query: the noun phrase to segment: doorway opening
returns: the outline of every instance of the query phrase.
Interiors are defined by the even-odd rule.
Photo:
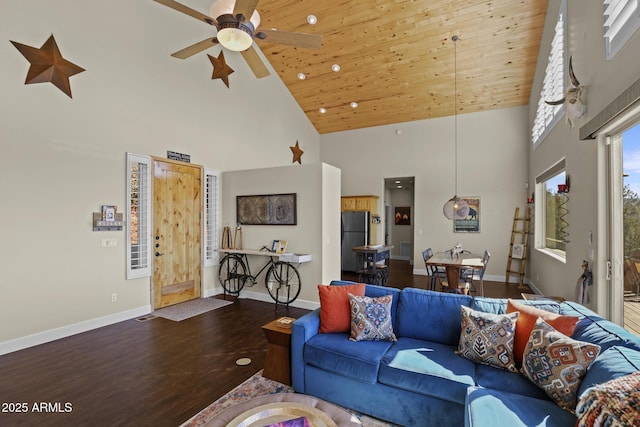
[[[394,246],[391,252],[391,259],[405,261],[409,267],[413,265],[415,212],[414,208],[415,190],[415,177],[392,177],[384,179],[384,185],[385,191],[384,196],[385,218],[384,231],[385,229],[385,244]]]
[[[640,123],[636,125],[622,133],[623,178],[622,203],[624,259],[623,270],[623,324],[625,328],[640,335]]]

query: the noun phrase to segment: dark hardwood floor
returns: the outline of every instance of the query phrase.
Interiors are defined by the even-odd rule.
[[[273,304],[241,299],[233,304],[181,322],[175,322],[161,318],[144,321],[133,319],[6,355],[0,357],[0,426],[178,426],[246,379],[263,368],[267,343],[260,326],[282,316],[299,317],[309,310],[280,307],[277,313]],[[403,261],[391,261],[389,285],[401,288],[409,286],[427,289],[429,280],[424,276],[413,276],[411,264]],[[517,286],[485,281],[485,295],[501,297],[519,297]],[[236,366],[235,361],[242,357],[249,357],[254,361],[248,366]],[[16,413],[16,410],[24,409],[26,403],[26,413]]]
[[[158,318],[145,321],[130,320],[6,355],[0,357],[0,426],[177,426],[263,368],[267,343],[260,326],[282,316],[299,317],[309,310],[281,307],[276,314],[273,304],[239,298],[234,304],[179,322]],[[53,413],[34,412],[33,407],[41,402],[46,402]],[[254,360],[249,366],[236,366],[235,361],[243,356]],[[27,413],[15,413],[15,404],[27,403]]]

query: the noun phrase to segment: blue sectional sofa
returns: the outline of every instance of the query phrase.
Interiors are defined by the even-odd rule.
[[[401,290],[367,284],[365,296],[393,295],[391,314],[396,341],[350,341],[348,333],[318,333],[320,322],[319,309],[295,320],[292,332],[292,379],[295,390],[402,426],[434,426],[439,425],[462,426],[575,426],[576,415],[559,407],[539,388],[521,374],[474,362],[454,353],[457,348],[461,331],[461,305],[474,310],[502,314],[506,313],[507,300],[436,292],[410,288]],[[580,317],[573,335],[574,339],[601,345],[600,355],[591,365],[580,387],[580,394],[589,387],[640,370],[640,338],[619,326],[600,317],[585,307],[572,302],[556,303],[552,301],[527,301],[526,303],[557,313]],[[336,281],[333,286],[353,283]]]

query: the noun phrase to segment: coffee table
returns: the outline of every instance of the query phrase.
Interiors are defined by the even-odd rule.
[[[278,393],[259,397],[230,407],[219,413],[204,426],[209,427],[222,427],[227,425],[237,427],[255,427],[279,421],[274,417],[281,417],[280,421],[306,416],[315,427],[362,427],[360,421],[346,410],[330,403],[311,396],[295,393]]]

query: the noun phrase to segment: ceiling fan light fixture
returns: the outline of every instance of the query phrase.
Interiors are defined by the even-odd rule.
[[[217,39],[222,46],[233,51],[245,51],[252,45],[254,31],[260,24],[260,14],[255,9],[248,22],[247,20],[238,23],[238,18],[233,15],[235,0],[217,0],[212,5],[210,9],[210,15],[218,20],[219,26],[219,30],[217,34]]]

